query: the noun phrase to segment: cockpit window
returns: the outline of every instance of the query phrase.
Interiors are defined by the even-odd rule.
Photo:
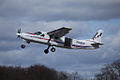
[[[36,32],[33,34],[39,35],[43,33],[40,32]]]

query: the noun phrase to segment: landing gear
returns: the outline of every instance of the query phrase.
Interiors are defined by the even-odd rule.
[[[49,45],[47,49],[44,50],[44,53],[47,54],[49,53],[49,49],[51,45]],[[51,48],[51,52],[55,52],[56,49],[53,47]]]
[[[44,50],[45,54],[48,54],[49,52],[49,48],[52,46],[51,51],[51,52],[55,52],[55,48],[51,45],[50,42],[53,36],[54,35],[50,35],[50,39],[48,40],[48,44],[49,44],[47,49]]]
[[[22,43],[21,48],[23,48],[24,50],[25,47],[24,43],[23,45]]]
[[[23,48],[23,50],[26,46],[23,44],[26,42],[23,38],[23,43],[21,44],[21,48]]]
[[[47,49],[44,50],[45,54],[48,54],[50,46],[50,44]]]

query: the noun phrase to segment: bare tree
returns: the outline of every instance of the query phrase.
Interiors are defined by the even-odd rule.
[[[104,68],[101,69],[101,73],[97,74],[96,73],[95,80],[120,80],[120,60],[115,61],[114,63],[110,64],[106,64]]]

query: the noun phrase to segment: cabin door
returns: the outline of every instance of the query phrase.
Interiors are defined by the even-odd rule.
[[[65,41],[64,46],[70,48],[71,48],[72,39],[70,38],[65,37]]]

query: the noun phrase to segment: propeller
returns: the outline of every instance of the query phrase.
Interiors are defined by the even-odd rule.
[[[21,33],[21,27],[18,31],[18,33]]]
[[[17,32],[17,38],[20,37],[21,29],[21,27]]]

